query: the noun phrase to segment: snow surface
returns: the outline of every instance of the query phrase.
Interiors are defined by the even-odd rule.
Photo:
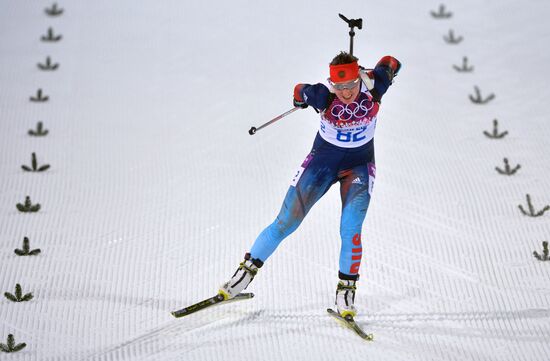
[[[0,300],[0,343],[10,334],[28,346],[17,354],[0,354],[1,360],[425,360],[550,360],[550,262],[538,262],[531,254],[550,238],[550,211],[538,218],[525,217],[518,209],[529,193],[537,210],[550,203],[549,125],[548,119],[550,45],[549,1],[471,0],[446,2],[454,17],[437,21],[428,14],[440,5],[432,1],[184,1],[70,1],[59,4],[66,12],[56,19],[45,16],[44,9],[51,2],[2,0],[0,26],[0,291],[13,293],[17,282],[35,298],[26,304]],[[318,116],[310,109],[295,113],[251,137],[246,131],[291,108],[291,91],[296,82],[317,82],[326,79],[328,62],[340,50],[348,49],[347,28],[337,13],[366,21],[355,37],[355,51],[364,66],[373,66],[382,55],[391,54],[403,61],[403,69],[381,105],[376,141],[378,177],[364,230],[364,257],[357,296],[358,322],[376,338],[367,344],[329,318],[324,310],[332,305],[337,279],[340,203],[336,186],[313,208],[299,230],[284,241],[249,288],[257,296],[252,300],[219,307],[181,319],[172,318],[170,311],[211,296],[233,272],[259,232],[275,218],[293,173],[308,152],[318,127]],[[21,170],[35,151],[40,164],[52,164],[48,172],[31,174]],[[14,207],[28,196],[43,209],[35,214],[20,214]],[[475,86],[497,97],[485,106],[469,102]],[[41,255],[18,258],[14,253],[26,236]],[[513,176],[502,176],[495,171],[505,157],[522,168]],[[509,134],[499,141],[484,137],[495,118]],[[42,72],[35,66],[49,55],[60,67],[56,72]],[[44,43],[39,40],[50,26],[64,37],[59,43]],[[451,68],[466,56],[475,68],[474,73],[459,73]],[[51,134],[40,139],[26,135],[41,120]],[[447,45],[442,38],[452,29],[465,40],[457,45]],[[37,105],[28,100],[41,87],[51,100]]]

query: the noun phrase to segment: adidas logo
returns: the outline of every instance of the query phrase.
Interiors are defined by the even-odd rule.
[[[352,182],[352,184],[363,184],[359,177],[356,177]]]

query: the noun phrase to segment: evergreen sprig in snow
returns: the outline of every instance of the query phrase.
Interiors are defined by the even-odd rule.
[[[535,251],[533,253],[534,257],[541,261],[550,261],[550,254],[547,241],[543,241],[542,244],[543,248],[542,255]]]
[[[37,212],[40,210],[41,206],[40,204],[32,204],[31,200],[29,196],[26,196],[26,198],[24,204],[19,203],[15,205],[17,206],[16,207],[20,212],[25,213],[30,213]]]
[[[537,211],[535,209],[531,201],[531,197],[528,193],[526,196],[527,202],[527,206],[528,210],[525,209],[522,205],[518,205],[518,207],[523,214],[530,217],[539,217],[543,215],[546,211],[550,210],[550,205],[548,205],[544,206],[541,210]]]
[[[0,343],[0,351],[8,353],[17,352],[21,350],[26,347],[26,343],[15,344],[15,342],[13,334],[9,334],[7,340],[7,344]]]
[[[23,295],[22,288],[20,284],[16,284],[15,290],[15,294],[13,294],[9,292],[5,292],[4,295],[7,299],[13,302],[23,302],[30,301],[34,297],[31,292]]]
[[[49,131],[46,129],[44,129],[43,124],[42,122],[38,122],[36,126],[36,129],[30,129],[27,133],[31,136],[45,136],[47,135]]]
[[[50,165],[48,164],[43,165],[39,167],[37,162],[36,155],[34,152],[31,155],[31,167],[24,165],[21,166],[24,171],[31,172],[41,172],[45,171],[50,168]]]
[[[14,252],[19,256],[30,256],[37,255],[42,252],[41,251],[40,249],[35,249],[31,250],[30,247],[30,242],[28,238],[29,237],[24,237],[22,249],[15,249]]]

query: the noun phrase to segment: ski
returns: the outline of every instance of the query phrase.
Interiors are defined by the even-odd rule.
[[[221,294],[208,298],[202,301],[197,303],[175,311],[171,312],[172,315],[177,318],[183,317],[196,312],[207,308],[214,305],[224,303],[229,303],[235,301],[244,300],[249,299],[254,297],[254,293],[239,293],[234,297],[230,299],[225,300]]]
[[[337,312],[332,309],[328,308],[327,311],[332,317],[348,328],[352,330],[359,336],[363,339],[369,341],[373,341],[373,334],[369,334],[365,333],[359,325],[355,321],[352,316],[343,317]]]

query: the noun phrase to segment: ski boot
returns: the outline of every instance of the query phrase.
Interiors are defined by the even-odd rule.
[[[249,285],[256,275],[258,270],[263,264],[261,260],[251,258],[251,254],[246,252],[244,261],[240,263],[238,268],[231,279],[227,282],[223,284],[220,288],[218,292],[226,300],[230,299],[234,297],[238,294],[242,292]]]
[[[345,318],[348,316],[355,317],[357,313],[354,303],[356,288],[356,280],[343,280],[341,279],[338,283],[336,293],[336,297],[335,304],[338,312],[341,316]]]

